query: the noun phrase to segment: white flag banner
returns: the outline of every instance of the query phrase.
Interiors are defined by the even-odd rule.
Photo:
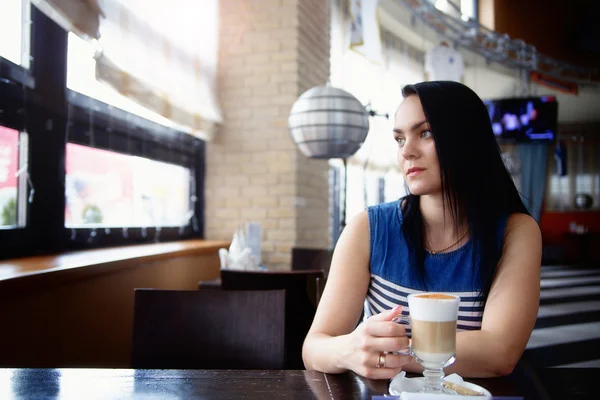
[[[372,62],[379,63],[383,63],[382,50],[382,44],[379,23],[377,13],[379,0],[349,0],[350,15],[351,19],[350,24],[350,48],[360,53]]]
[[[362,4],[362,0],[349,0],[350,14],[351,19],[350,24],[350,44],[351,48],[355,46],[359,46],[364,44],[363,37],[363,29]]]

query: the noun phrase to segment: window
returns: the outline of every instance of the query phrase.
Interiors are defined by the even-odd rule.
[[[18,65],[21,63],[22,29],[23,24],[21,0],[2,0],[2,11],[0,14],[0,34],[2,38],[0,41],[0,56]]]
[[[342,203],[345,199],[342,192],[342,188],[343,182],[342,167],[330,162],[329,179],[329,186],[330,190],[329,201],[330,229],[331,243],[335,246],[341,233],[342,227],[340,227],[343,209],[345,213],[345,208]]]
[[[434,4],[437,9],[456,18],[461,18],[465,21],[472,19],[476,20],[477,19],[475,15],[476,5],[477,0],[435,0]]]
[[[75,144],[68,143],[66,153],[66,193],[65,224],[66,228],[107,227],[175,227],[184,226],[189,223],[190,204],[190,170],[180,166]]]
[[[384,190],[384,202],[388,202],[396,200],[401,198],[409,194],[402,173],[398,170],[390,170],[384,177],[385,181]]]
[[[31,55],[36,68],[24,69],[22,60],[16,60],[14,47],[8,62],[8,46],[0,48],[0,219],[1,258],[54,254],[72,250],[204,237],[203,201],[205,142],[184,132],[165,118],[142,113],[147,109],[107,87],[100,88],[128,103],[122,104],[112,98],[103,98],[79,87],[80,92],[67,89],[78,85],[72,79],[102,84],[93,79],[96,60],[93,56],[93,46],[69,34],[68,29],[48,16],[37,4],[49,6],[70,4],[70,2],[40,2],[28,9],[29,0],[23,0],[20,16],[27,15],[25,26],[32,26]],[[14,22],[17,9],[3,6],[14,0],[0,0],[0,34],[4,35],[0,44],[5,45],[18,29],[4,24],[5,18]],[[68,52],[78,47],[87,55],[80,59],[82,63],[68,73]],[[20,48],[25,46],[22,38]]]
[[[475,14],[477,9],[477,1],[479,0],[462,0],[458,3],[460,3],[460,10],[462,15],[462,19],[466,21],[470,19],[474,20],[478,20],[478,16]]]
[[[378,204],[386,202],[385,201],[385,177],[379,177],[378,180],[378,197],[377,202]]]
[[[592,199],[591,209],[600,211],[600,142],[590,137],[574,136],[566,140],[561,140],[558,147],[550,149],[552,153],[548,156],[549,170],[545,202],[547,211],[568,211],[577,209],[575,199],[578,194],[588,194]],[[566,173],[562,170],[566,167]]]
[[[388,202],[397,200],[407,194],[402,176],[399,171],[392,169],[387,171],[378,169],[365,169],[364,166],[349,164],[348,165],[348,187],[347,192],[348,196],[346,216],[348,222],[355,216],[366,208],[384,202]]]
[[[15,130],[0,126],[0,228],[5,229],[18,227],[24,225],[24,205],[19,196],[23,194],[24,190],[19,188],[21,179],[19,179],[21,172],[25,175],[19,164],[20,138],[20,133]]]
[[[29,25],[29,18],[24,18],[28,15],[29,6],[29,2],[24,0],[2,0],[0,4],[0,36],[3,40],[0,40],[0,57],[25,68],[29,68],[29,29],[22,28]]]

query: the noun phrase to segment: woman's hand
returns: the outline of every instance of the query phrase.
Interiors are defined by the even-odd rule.
[[[358,374],[371,379],[391,379],[402,370],[402,366],[411,361],[412,357],[390,353],[409,348],[409,341],[403,325],[391,321],[401,313],[401,305],[392,309],[373,316],[356,328],[348,337],[348,351],[343,358],[344,367],[353,371]]]
[[[306,368],[330,374],[336,374],[351,370],[364,377],[376,379],[388,379],[394,377],[411,358],[394,354],[386,354],[386,352],[395,352],[407,348],[409,342],[403,326],[391,321],[402,312],[400,307],[386,311],[370,318],[357,326],[364,304],[371,278],[370,271],[370,242],[368,213],[365,209],[355,217],[351,221],[344,229],[336,245],[326,285],[310,329],[303,346],[303,358]]]

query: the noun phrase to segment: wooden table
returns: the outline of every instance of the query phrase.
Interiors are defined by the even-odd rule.
[[[212,370],[138,370],[116,369],[0,369],[0,399],[107,399],[164,399],[168,400],[201,398],[206,399],[261,399],[268,398],[317,399],[370,399],[375,395],[387,395],[388,381],[367,380],[352,373],[328,375],[312,371],[296,370],[274,371]],[[598,376],[598,369],[579,370],[559,369],[548,369],[534,377],[519,373],[515,376],[493,379],[468,379],[472,382],[485,387],[495,396],[521,396],[527,399],[583,399],[592,398],[592,376]]]

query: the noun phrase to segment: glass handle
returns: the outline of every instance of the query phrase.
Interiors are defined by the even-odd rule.
[[[404,325],[406,330],[409,331],[411,330],[410,319],[411,318],[407,315],[399,315],[392,319],[392,321],[399,324]],[[398,351],[394,352],[394,354],[407,356],[413,356],[412,349],[410,345],[405,349],[399,349]]]

